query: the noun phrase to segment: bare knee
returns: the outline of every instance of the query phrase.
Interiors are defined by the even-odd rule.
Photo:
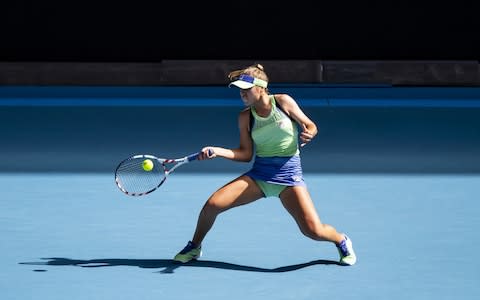
[[[320,221],[311,219],[313,220],[306,220],[300,225],[300,229],[303,234],[308,237],[314,240],[328,240],[328,229],[326,225],[321,223]]]
[[[222,204],[221,198],[216,194],[218,193],[214,193],[206,202],[202,210],[205,213],[212,215],[217,215],[227,209],[224,204],[223,202]]]

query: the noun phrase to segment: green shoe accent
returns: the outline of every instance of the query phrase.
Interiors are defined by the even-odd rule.
[[[185,247],[184,249],[177,254],[174,258],[174,260],[179,262],[186,263],[190,261],[198,258],[202,255],[201,248],[202,247],[196,247],[190,240]]]
[[[344,234],[345,239],[337,246],[337,249],[339,253],[340,257],[340,264],[344,265],[348,265],[350,266],[355,264],[357,259],[355,253],[353,249],[352,243],[350,239],[347,235]]]

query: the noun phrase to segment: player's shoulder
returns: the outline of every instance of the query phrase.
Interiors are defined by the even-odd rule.
[[[247,121],[250,117],[251,112],[251,108],[249,107],[245,107],[247,108],[242,109],[239,114],[239,118],[240,120],[244,120],[247,119]]]
[[[251,111],[251,108],[249,107],[245,107],[247,108],[242,109],[239,114],[240,117],[248,115],[250,115]]]
[[[241,114],[249,113],[251,110],[251,108],[250,107],[246,107],[244,108],[240,111],[240,115]]]
[[[279,102],[286,102],[295,101],[293,97],[290,95],[285,93],[281,93],[279,94],[275,94],[273,95],[276,101]]]
[[[286,108],[290,107],[296,103],[295,99],[291,96],[289,94],[283,93],[281,94],[274,94],[275,101],[281,106]]]

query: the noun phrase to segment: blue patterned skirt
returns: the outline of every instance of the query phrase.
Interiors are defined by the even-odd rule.
[[[256,156],[252,169],[244,174],[255,180],[261,180],[269,183],[290,186],[305,185],[302,170],[300,155],[296,155],[291,157],[260,157]]]

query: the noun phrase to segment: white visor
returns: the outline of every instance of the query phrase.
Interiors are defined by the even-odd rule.
[[[267,81],[245,74],[243,74],[238,77],[238,79],[230,83],[229,86],[230,87],[233,85],[241,89],[249,89],[253,87],[254,86],[259,86],[265,88],[266,88],[268,84]]]

